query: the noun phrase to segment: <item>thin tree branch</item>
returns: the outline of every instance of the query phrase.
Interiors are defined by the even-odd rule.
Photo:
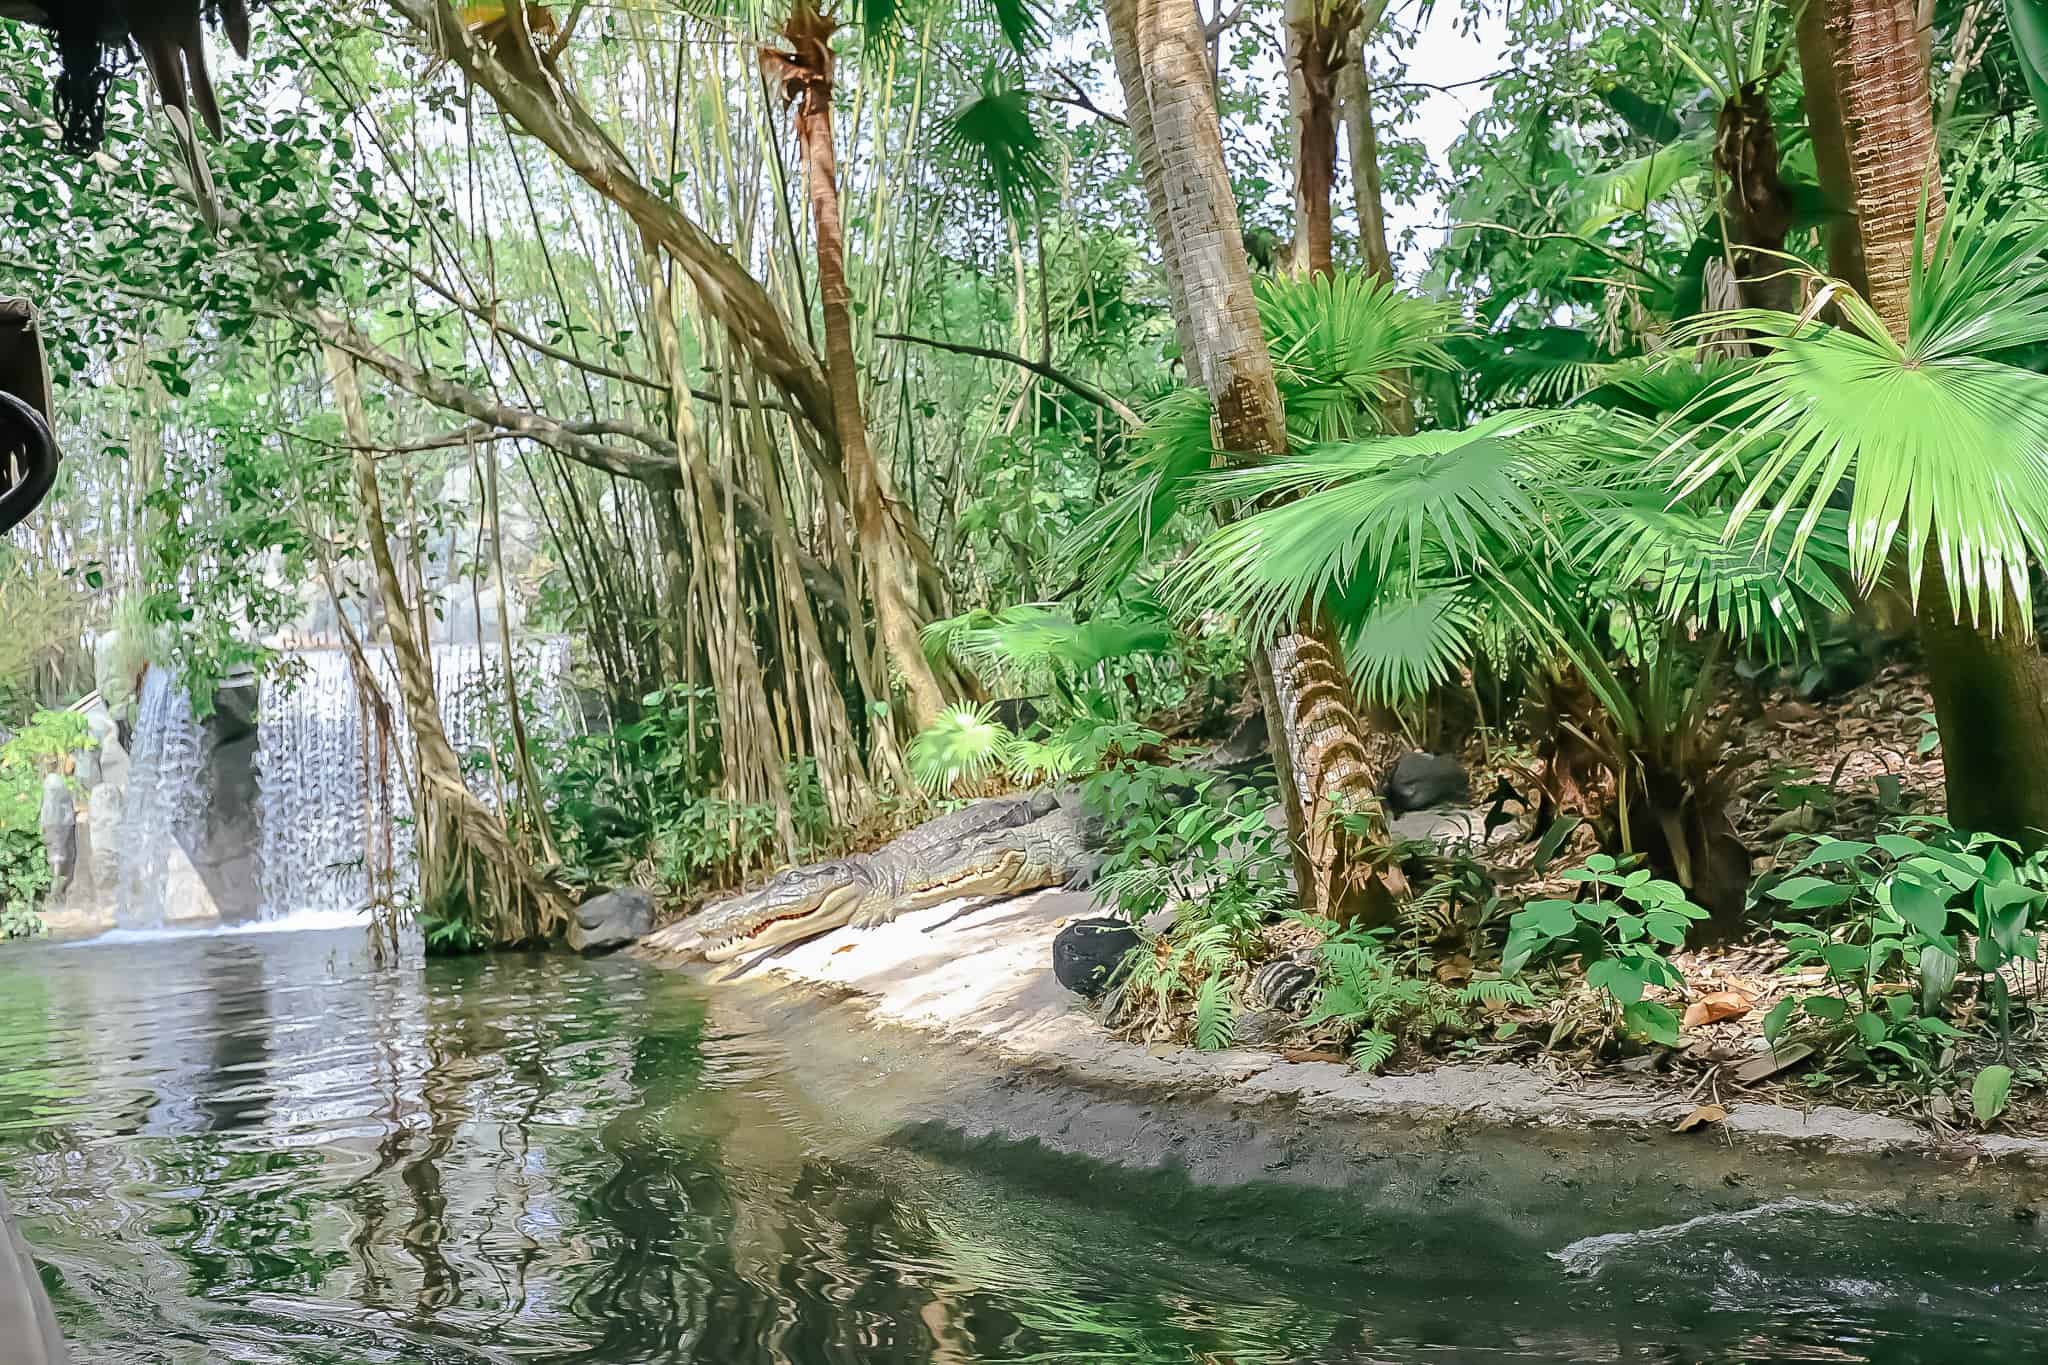
[[[1007,363],[1026,369],[1115,414],[1134,428],[1143,425],[1143,419],[1129,406],[1109,393],[1085,381],[1067,374],[1048,364],[999,349],[903,333],[876,332],[877,339],[897,341]]]
[[[423,370],[371,340],[335,314],[323,309],[291,319],[309,328],[324,343],[357,359],[399,387],[428,403],[503,432],[532,439],[579,464],[662,491],[684,491],[685,485],[675,442],[651,430],[616,421],[568,422],[503,404],[455,382]],[[842,586],[828,565],[798,551],[798,569],[807,588],[846,618],[850,604]],[[752,493],[729,486],[714,469],[715,495],[733,506],[751,534],[765,541],[772,533],[767,510]],[[593,439],[601,435],[619,436],[646,448],[645,452]]]
[[[1126,116],[1100,108],[1076,78],[1061,68],[1053,68],[1053,74],[1069,87],[1071,94],[1064,94],[1048,91],[1033,90],[1028,93],[1047,101],[1075,107],[1118,126],[1129,128]]]

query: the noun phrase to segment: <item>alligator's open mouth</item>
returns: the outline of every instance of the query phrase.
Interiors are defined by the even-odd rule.
[[[860,888],[853,885],[839,885],[798,903],[791,908],[771,916],[748,929],[736,932],[701,948],[703,959],[715,963],[727,962],[749,952],[807,939],[847,923],[860,896]]]

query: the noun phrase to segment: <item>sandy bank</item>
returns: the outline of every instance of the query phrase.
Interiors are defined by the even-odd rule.
[[[1799,1108],[1721,1093],[1726,1120],[1685,1136],[1669,1130],[1699,1102],[1688,1090],[1647,1077],[1589,1079],[1552,1075],[1517,1064],[1453,1063],[1406,1075],[1367,1076],[1337,1062],[1291,1062],[1274,1053],[1241,1049],[1206,1053],[1190,1048],[1139,1045],[1107,1036],[1079,999],[1059,986],[1050,972],[1051,942],[1064,920],[1091,913],[1086,893],[1047,891],[976,909],[952,905],[911,913],[873,930],[836,930],[753,965],[710,971],[712,983],[744,983],[751,992],[833,999],[872,1026],[915,1030],[976,1051],[1014,1074],[1058,1081],[1113,1100],[1200,1099],[1239,1113],[1264,1110],[1315,1119],[1380,1124],[1607,1131],[1674,1146],[1731,1145],[1740,1149],[1870,1158],[1927,1157],[1950,1163],[1993,1163],[2048,1170],[2048,1141],[1995,1135],[1944,1138],[1912,1121],[1827,1105]]]

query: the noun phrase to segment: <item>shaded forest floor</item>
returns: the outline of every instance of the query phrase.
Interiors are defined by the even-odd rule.
[[[1970,1129],[1970,1077],[2000,1059],[1992,1029],[1982,1028],[1984,1004],[1964,999],[1953,1016],[1969,1033],[1942,1062],[1940,1080],[1851,1074],[1804,1043],[1782,1038],[1775,1052],[1765,1038],[1764,1021],[1779,1001],[1822,991],[1826,974],[1817,966],[1788,971],[1789,949],[1769,928],[1769,901],[1753,912],[1754,928],[1740,943],[1671,953],[1683,986],[1648,992],[1683,1018],[1678,1048],[1644,1046],[1616,1034],[1605,999],[1575,976],[1552,975],[1550,992],[1534,1006],[1485,1007],[1471,1032],[1445,1031],[1422,1046],[1404,1045],[1384,1068],[1398,1074],[1463,1063],[1514,1061],[1572,1083],[1633,1074],[1688,1088],[1705,1124],[1744,1099],[1799,1106],[1827,1103],[1907,1117],[1940,1132]],[[1783,878],[1821,837],[1867,840],[1903,817],[1942,815],[1944,773],[1924,681],[1910,663],[1890,663],[1866,681],[1832,696],[1807,701],[1786,690],[1734,697],[1725,716],[1737,761],[1732,816],[1751,857],[1752,884]],[[1474,841],[1466,850],[1491,876],[1505,917],[1533,898],[1575,898],[1581,886],[1557,875],[1595,850],[1585,829],[1538,872],[1533,838]],[[2040,968],[2023,964],[2006,976],[2016,1005],[2010,1059],[2020,1080],[1998,1130],[2048,1137],[2048,1097],[2029,1087],[2048,1073],[2048,1043],[2032,1005],[2043,993]],[[1282,1022],[1270,1035],[1259,1029],[1250,1042],[1300,1062],[1345,1061],[1342,1026]],[[1464,750],[1475,796],[1492,789],[1498,777],[1517,783],[1521,756],[1473,742]],[[1309,961],[1319,936],[1289,920],[1267,926],[1262,961]],[[1124,1036],[1187,1041],[1195,1035],[1191,998],[1167,1020],[1121,1021]],[[1434,959],[1432,976],[1456,989],[1493,964],[1454,953]]]

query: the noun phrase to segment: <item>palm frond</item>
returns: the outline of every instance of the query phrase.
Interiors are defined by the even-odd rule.
[[[1373,705],[1396,706],[1412,702],[1455,675],[1477,651],[1478,619],[1472,601],[1459,587],[1445,587],[1410,595],[1395,595],[1379,603],[1346,641],[1349,671],[1362,698]]]
[[[983,672],[993,672],[1025,685],[1087,672],[1111,660],[1170,651],[1174,642],[1171,622],[1157,602],[1132,596],[1078,623],[1070,610],[1027,602],[997,610],[979,609],[929,623],[920,634],[924,651],[935,662],[950,656]]]
[[[1781,526],[1775,536],[1757,536],[1757,544],[1737,547],[1724,537],[1727,516],[1719,510],[1696,511],[1669,506],[1663,492],[1638,489],[1600,508],[1570,539],[1566,548],[1586,572],[1622,588],[1647,591],[1667,620],[1685,620],[1743,639],[1768,654],[1795,652],[1813,638],[1825,618],[1850,611],[1851,603],[1841,584],[1848,578],[1847,517],[1842,512],[1825,512],[1801,556],[1790,555],[1791,528]]]
[[[1359,437],[1381,430],[1381,413],[1399,371],[1449,369],[1453,363],[1444,345],[1456,321],[1447,305],[1405,294],[1369,275],[1356,272],[1312,279],[1261,279],[1257,284],[1259,306],[1292,439],[1302,444]],[[1055,560],[1080,575],[1091,592],[1104,592],[1135,569],[1186,503],[1191,484],[1219,462],[1208,396],[1199,389],[1181,389],[1155,403],[1135,441],[1133,486],[1082,523],[1057,548]]]
[[[927,793],[945,792],[961,782],[976,782],[1003,766],[1015,739],[987,705],[957,705],[947,709],[933,723],[913,737],[905,753],[912,778]]]
[[[1182,509],[1182,497],[1192,479],[1215,464],[1217,453],[1207,393],[1192,388],[1173,391],[1159,399],[1147,413],[1145,425],[1133,440],[1135,484],[1086,519],[1061,541],[1053,556],[1056,562],[1079,577],[1092,595],[1107,594],[1139,567]]]
[[[1259,640],[1292,628],[1314,607],[1327,606],[1360,618],[1390,580],[1418,587],[1424,570],[1441,561],[1453,573],[1466,573],[1505,549],[1515,552],[1546,538],[1544,506],[1569,481],[1552,478],[1563,445],[1521,440],[1532,433],[1584,420],[1576,413],[1517,411],[1498,415],[1464,431],[1423,433],[1329,446],[1203,480],[1204,498],[1254,503],[1290,499],[1241,519],[1208,538],[1167,580],[1164,598],[1181,613],[1213,608],[1241,617]]]
[[[1044,6],[1040,0],[975,0],[974,8],[984,11],[1008,45],[1017,53],[1028,53],[1032,46],[1044,36]]]
[[[1344,272],[1325,276],[1261,277],[1255,285],[1261,321],[1293,439],[1300,442],[1343,440],[1383,431],[1381,409],[1399,390],[1399,375],[1406,370],[1449,370],[1453,362],[1443,346],[1456,324],[1456,310],[1441,302],[1403,293],[1388,282],[1364,272]]]
[[[1789,315],[1750,309],[1683,330],[1742,328],[1762,354],[1715,395],[1721,406],[1716,427],[1704,432],[1674,420],[1665,454],[1683,464],[1673,483],[1682,495],[1731,472],[1745,485],[1726,520],[1725,538],[1776,543],[1782,526],[1793,528],[1786,549],[1795,558],[1805,551],[1828,508],[1846,498],[1848,565],[1859,583],[1869,587],[1903,549],[1909,588],[1917,600],[1927,559],[1937,564],[1959,616],[2002,629],[2013,605],[2022,631],[2032,625],[2028,561],[2048,548],[2048,377],[1990,358],[1994,353],[2048,339],[2048,226],[1987,223],[1964,211],[1933,245],[1927,264],[1912,279],[1909,332],[1903,344],[1891,337],[1868,306],[1852,295],[1841,296],[1845,327],[1816,326]]]
[[[994,195],[1003,212],[1014,223],[1027,223],[1054,182],[1050,149],[1032,119],[1024,91],[1004,85],[999,73],[990,72],[980,92],[945,119],[935,136],[940,147],[961,163]]]

